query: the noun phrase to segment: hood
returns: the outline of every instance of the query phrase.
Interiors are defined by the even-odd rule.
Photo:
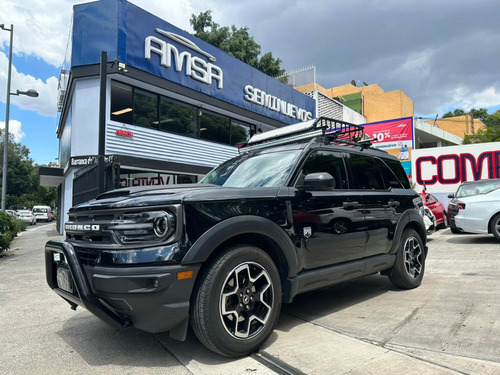
[[[96,210],[112,208],[138,207],[145,206],[156,206],[170,204],[205,201],[219,200],[244,199],[273,198],[277,196],[282,188],[278,187],[235,188],[209,184],[180,184],[161,188],[148,186],[124,188],[106,192],[100,195],[95,199],[78,205],[70,209],[70,212],[74,211],[89,210]]]

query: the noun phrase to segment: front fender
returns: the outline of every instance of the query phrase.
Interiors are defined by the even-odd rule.
[[[243,215],[230,218],[215,225],[206,232],[196,241],[183,258],[182,264],[199,263],[204,262],[209,258],[213,251],[225,242],[239,235],[252,234],[257,234],[265,236],[274,242],[281,251],[288,265],[288,278],[296,276],[298,269],[298,261],[296,249],[291,239],[285,231],[278,225],[272,221],[263,217],[247,215]]]

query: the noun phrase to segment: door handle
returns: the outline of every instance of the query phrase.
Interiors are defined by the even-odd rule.
[[[398,201],[396,201],[392,199],[388,201],[388,205],[391,207],[398,207],[400,206],[400,202]]]
[[[352,209],[358,208],[360,207],[360,203],[356,201],[345,201],[347,202],[343,202],[343,208],[347,210]]]

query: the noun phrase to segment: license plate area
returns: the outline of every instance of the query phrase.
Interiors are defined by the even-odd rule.
[[[61,289],[71,294],[75,294],[75,291],[73,279],[70,269],[64,258],[64,255],[60,253],[53,253],[54,261],[57,265],[56,272],[56,276],[57,286]]]

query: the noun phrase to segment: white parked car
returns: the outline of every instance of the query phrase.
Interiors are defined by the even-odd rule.
[[[14,217],[14,218],[18,218],[18,215],[16,211],[12,210],[10,210],[6,209],[5,212],[6,213]]]
[[[17,211],[18,215],[18,219],[27,223],[30,225],[36,225],[37,221],[37,219],[35,215],[29,210],[19,210]]]
[[[33,213],[39,221],[45,221],[50,222],[54,219],[53,218],[52,210],[50,206],[39,205],[35,205],[32,210]]]
[[[500,241],[500,188],[495,188],[491,190],[483,192],[477,195],[459,198],[456,202],[458,213],[454,218],[457,229],[462,232],[484,234],[493,234],[496,239]]]

